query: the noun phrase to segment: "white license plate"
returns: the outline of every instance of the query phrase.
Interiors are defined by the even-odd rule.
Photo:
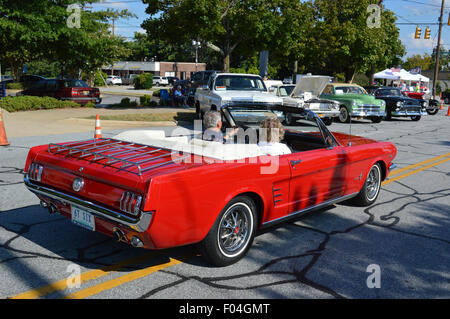
[[[95,232],[95,217],[90,213],[80,208],[75,206],[71,206],[72,218],[72,223],[90,230]]]

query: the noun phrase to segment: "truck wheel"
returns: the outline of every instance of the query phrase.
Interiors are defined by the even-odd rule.
[[[333,118],[323,118],[322,120],[326,126],[330,126],[332,124],[333,120]]]
[[[256,207],[253,201],[248,196],[238,196],[233,199],[224,207],[207,235],[199,245],[199,249],[203,257],[212,264],[218,266],[226,266],[234,263],[241,259],[246,254],[252,243],[255,235],[257,218],[256,211]]]
[[[352,199],[351,201],[356,204],[360,206],[369,206],[375,202],[379,194],[381,186],[382,175],[380,165],[376,162],[371,168],[361,189],[357,196]]]
[[[198,119],[202,119],[201,109],[200,106],[199,102],[197,102],[195,108],[196,106],[196,116]]]
[[[375,117],[371,117],[371,121],[374,123],[380,123],[382,121],[382,117],[378,117],[374,116]]]
[[[341,106],[340,109],[339,121],[342,123],[349,123],[350,121],[350,116],[348,111],[346,107],[345,106]]]
[[[294,124],[295,122],[295,120],[293,118],[291,113],[286,113],[284,117],[284,123],[286,126],[290,126]]]

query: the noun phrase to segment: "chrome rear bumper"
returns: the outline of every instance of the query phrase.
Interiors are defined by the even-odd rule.
[[[140,217],[134,218],[125,215],[93,203],[53,189],[32,183],[26,174],[24,180],[25,185],[29,190],[37,195],[66,204],[74,205],[85,210],[99,218],[128,227],[138,232],[143,232],[147,230],[150,224],[152,217],[152,212],[142,212]]]

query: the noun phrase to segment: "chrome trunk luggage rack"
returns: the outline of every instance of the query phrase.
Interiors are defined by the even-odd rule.
[[[151,147],[152,146],[106,138],[99,138],[60,144],[50,143],[48,146],[48,153],[57,154],[77,158],[127,171],[138,174],[140,176],[145,172],[154,168],[178,162],[190,156],[191,155],[180,156],[174,159],[173,156],[179,153],[167,149]],[[136,171],[132,169],[136,167]]]

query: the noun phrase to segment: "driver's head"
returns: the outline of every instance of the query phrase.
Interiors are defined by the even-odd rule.
[[[203,119],[203,123],[206,129],[212,129],[216,128],[220,129],[222,125],[221,114],[217,111],[209,111],[205,113]]]

